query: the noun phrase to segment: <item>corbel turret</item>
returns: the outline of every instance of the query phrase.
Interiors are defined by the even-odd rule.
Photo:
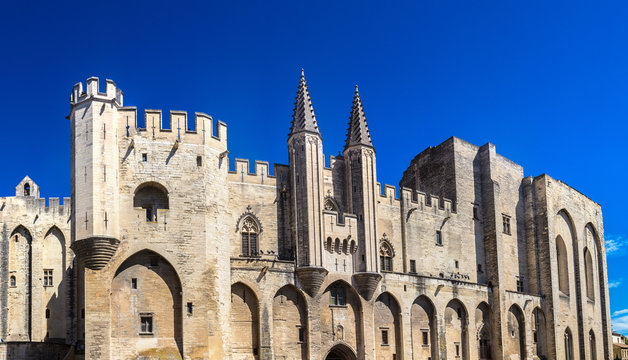
[[[378,257],[376,223],[377,219],[377,185],[375,152],[368,127],[357,85],[356,85],[344,152],[346,168],[347,200],[349,211],[357,215],[358,223],[358,253],[354,263],[358,264],[354,277],[359,290],[369,299],[382,276],[378,273]]]
[[[307,292],[314,297],[328,272],[322,267],[323,245],[323,225],[322,221],[323,193],[323,173],[324,163],[322,141],[304,74],[302,70],[298,88],[288,142],[289,152],[289,160],[292,195],[292,229],[295,253],[298,267],[297,271],[302,285]]]

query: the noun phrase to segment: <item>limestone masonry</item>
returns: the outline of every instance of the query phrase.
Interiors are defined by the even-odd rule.
[[[71,198],[44,200],[35,181],[27,177],[17,185],[14,197],[0,198],[0,339],[0,359],[432,359],[611,359],[612,348],[601,206],[559,180],[547,176],[523,177],[523,167],[499,155],[492,143],[479,147],[453,137],[416,155],[402,176],[398,188],[377,182],[376,156],[359,94],[356,87],[344,151],[326,160],[306,81],[301,74],[288,141],[289,165],[254,161],[235,159],[235,168],[229,169],[227,125],[203,113],[144,111],[123,104],[123,92],[109,79],[101,93],[97,77],[75,85],[70,96],[71,148]]]

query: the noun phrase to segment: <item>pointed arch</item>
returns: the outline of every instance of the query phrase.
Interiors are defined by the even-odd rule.
[[[476,307],[475,314],[476,331],[477,333],[476,338],[477,338],[479,354],[479,359],[483,360],[486,359],[492,359],[491,338],[491,322],[492,314],[489,305],[483,301]]]
[[[237,282],[231,286],[231,327],[232,333],[237,335],[232,338],[232,353],[238,357],[249,357],[251,358],[259,356],[260,333],[259,328],[259,302],[258,297],[250,287],[241,282]]]
[[[136,208],[141,208],[145,210],[146,214],[146,222],[154,222],[158,221],[158,210],[165,210],[169,209],[169,193],[165,186],[157,182],[151,181],[149,182],[145,182],[137,186],[134,192],[133,205]]]
[[[547,343],[547,334],[546,321],[545,316],[543,311],[540,307],[536,307],[532,313],[532,322],[531,320],[533,343],[536,356],[540,358],[547,358],[548,354]]]
[[[239,231],[241,239],[241,256],[247,257],[258,256],[260,236],[262,231],[262,226],[259,220],[250,210],[243,214],[242,214],[238,222],[237,231]]]
[[[399,303],[395,297],[389,292],[384,292],[377,297],[373,308],[374,312],[376,337],[375,341],[377,358],[392,359],[400,356],[402,344],[400,318],[401,316]]]
[[[330,237],[328,237],[326,241],[326,249],[329,253],[333,253],[332,238]]]
[[[47,338],[45,340],[58,342],[65,341],[68,315],[67,302],[68,287],[67,280],[66,245],[65,237],[62,231],[56,225],[52,225],[46,233],[42,242],[42,251],[41,268],[38,275],[43,277],[43,286],[49,290],[43,292],[42,311],[48,314],[44,323],[42,333],[47,334]]]
[[[111,320],[110,333],[112,346],[121,350],[120,357],[132,357],[132,354],[155,347],[158,343],[158,351],[165,356],[183,357],[182,306],[182,283],[174,266],[164,257],[155,251],[145,249],[132,254],[118,266],[111,281],[111,314],[120,314]],[[139,340],[144,336],[152,336],[156,343],[147,344]],[[135,346],[128,346],[130,338],[134,339]]]
[[[436,312],[436,308],[430,298],[425,295],[421,295],[414,300],[411,306],[410,312],[411,318],[411,329],[412,353],[421,359],[425,359],[429,358],[438,359],[438,342]]]
[[[9,287],[8,291],[7,332],[7,340],[14,341],[32,341],[32,285],[33,281],[32,240],[33,240],[31,231],[25,226],[20,224],[14,228],[9,238],[8,275],[8,283],[13,283],[12,277],[15,277],[15,286]]]
[[[585,274],[586,290],[587,298],[594,301],[595,299],[593,271],[593,262],[591,254],[587,246],[584,249],[584,262]]]
[[[380,270],[389,272],[393,271],[393,264],[394,250],[391,243],[385,239],[381,239],[380,242],[379,252],[380,262]]]
[[[564,335],[564,359],[567,360],[574,360],[575,358],[573,342],[573,337],[571,331],[569,327],[568,326],[565,330]]]
[[[600,309],[606,309],[607,299],[606,297],[607,293],[605,277],[606,278],[605,254],[603,252],[603,246],[602,241],[596,228],[590,221],[584,228],[591,234],[593,242],[595,245],[594,254],[596,255],[593,261],[593,268],[597,268],[597,277],[596,275],[600,300]],[[610,341],[607,331],[602,331],[602,342],[604,353],[604,358],[609,358],[611,355],[611,350],[608,346]],[[602,329],[607,329],[609,320],[606,311],[602,311]]]
[[[356,360],[357,356],[354,350],[346,344],[341,343],[335,345],[329,350],[325,356],[325,360]]]
[[[363,343],[362,312],[362,307],[360,297],[358,293],[350,284],[340,278],[327,286],[320,297],[321,311],[321,324],[322,328],[332,329],[332,332],[325,332],[321,333],[321,345],[330,347],[340,342],[348,346],[352,349],[360,349]]]
[[[341,253],[340,240],[339,238],[336,238],[334,244],[334,251],[338,254],[340,254]]]
[[[324,206],[324,210],[338,212],[336,213],[340,214],[340,207],[339,207],[337,202],[334,198],[330,196],[326,196],[325,199]]]
[[[559,291],[566,295],[569,295],[569,268],[567,250],[563,239],[561,235],[556,236],[556,247],[557,261],[558,273]]]
[[[448,358],[460,357],[463,360],[468,359],[468,314],[465,306],[459,299],[452,299],[446,306],[444,315],[445,325],[446,352]]]
[[[505,337],[504,347],[505,353],[515,355],[520,359],[526,359],[525,324],[525,317],[523,312],[517,304],[513,304],[508,310],[507,319],[507,325],[508,333]]]
[[[307,358],[308,329],[307,322],[307,306],[306,299],[294,285],[289,284],[284,286],[276,292],[273,301],[273,353],[276,358],[288,358],[299,353],[301,358]]]

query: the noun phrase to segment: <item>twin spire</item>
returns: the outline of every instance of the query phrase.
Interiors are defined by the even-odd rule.
[[[304,71],[302,68],[295,104],[289,137],[299,132],[305,131],[320,134],[307,84],[305,78]],[[373,147],[371,138],[359,93],[357,85],[356,85],[345,146],[345,150],[351,146],[360,145]]]

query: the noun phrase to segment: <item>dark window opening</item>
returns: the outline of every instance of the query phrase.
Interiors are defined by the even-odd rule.
[[[24,186],[24,196],[30,196],[30,184],[28,183],[27,182]]]
[[[135,193],[133,206],[137,208],[141,208],[145,209],[146,222],[158,222],[158,210],[165,210],[169,209],[169,201],[168,194],[165,188],[159,184],[155,183],[147,183],[140,185]]]
[[[473,217],[475,220],[479,220],[478,209],[477,205],[476,207],[475,205],[473,208]]]
[[[458,269],[459,267],[459,261],[457,260],[455,260],[455,268]]]
[[[428,331],[424,330],[422,332],[422,343],[423,345],[427,345],[429,344]]]
[[[443,244],[442,239],[442,235],[441,231],[437,230],[436,233],[436,245],[441,245]]]
[[[16,278],[15,276],[11,276],[10,279],[10,286],[12,287],[16,287]]]
[[[53,270],[51,269],[45,269],[44,272],[44,286],[47,287],[53,286]]]
[[[193,313],[193,304],[192,302],[188,302],[187,305],[187,313],[188,315],[192,315]]]
[[[388,338],[388,330],[381,330],[381,337],[382,345],[389,345]]]
[[[381,271],[391,271],[393,270],[392,263],[392,258],[393,256],[391,247],[386,243],[384,241],[380,247],[380,263]]]
[[[410,273],[416,273],[416,261],[414,260],[410,260]]]
[[[147,162],[147,153],[142,153],[142,162]]]
[[[137,289],[137,278],[132,278],[131,281],[132,289]]]
[[[153,332],[153,318],[152,314],[144,314],[140,316],[141,328],[141,333],[148,334],[152,334]]]
[[[335,306],[342,306],[346,305],[344,293],[344,289],[334,289],[330,290],[330,305]]]
[[[303,327],[299,327],[298,330],[299,342],[301,343],[305,343],[305,329]]]
[[[460,357],[460,344],[455,344],[456,357]]]
[[[47,308],[45,311],[45,318],[48,319],[50,318],[50,309]]]
[[[511,234],[510,219],[511,218],[507,215],[502,215],[503,221],[503,233],[509,235]]]
[[[202,166],[202,156],[197,156],[196,161],[198,167]]]
[[[517,292],[524,292],[524,285],[523,278],[518,278],[516,282],[517,286]]]

